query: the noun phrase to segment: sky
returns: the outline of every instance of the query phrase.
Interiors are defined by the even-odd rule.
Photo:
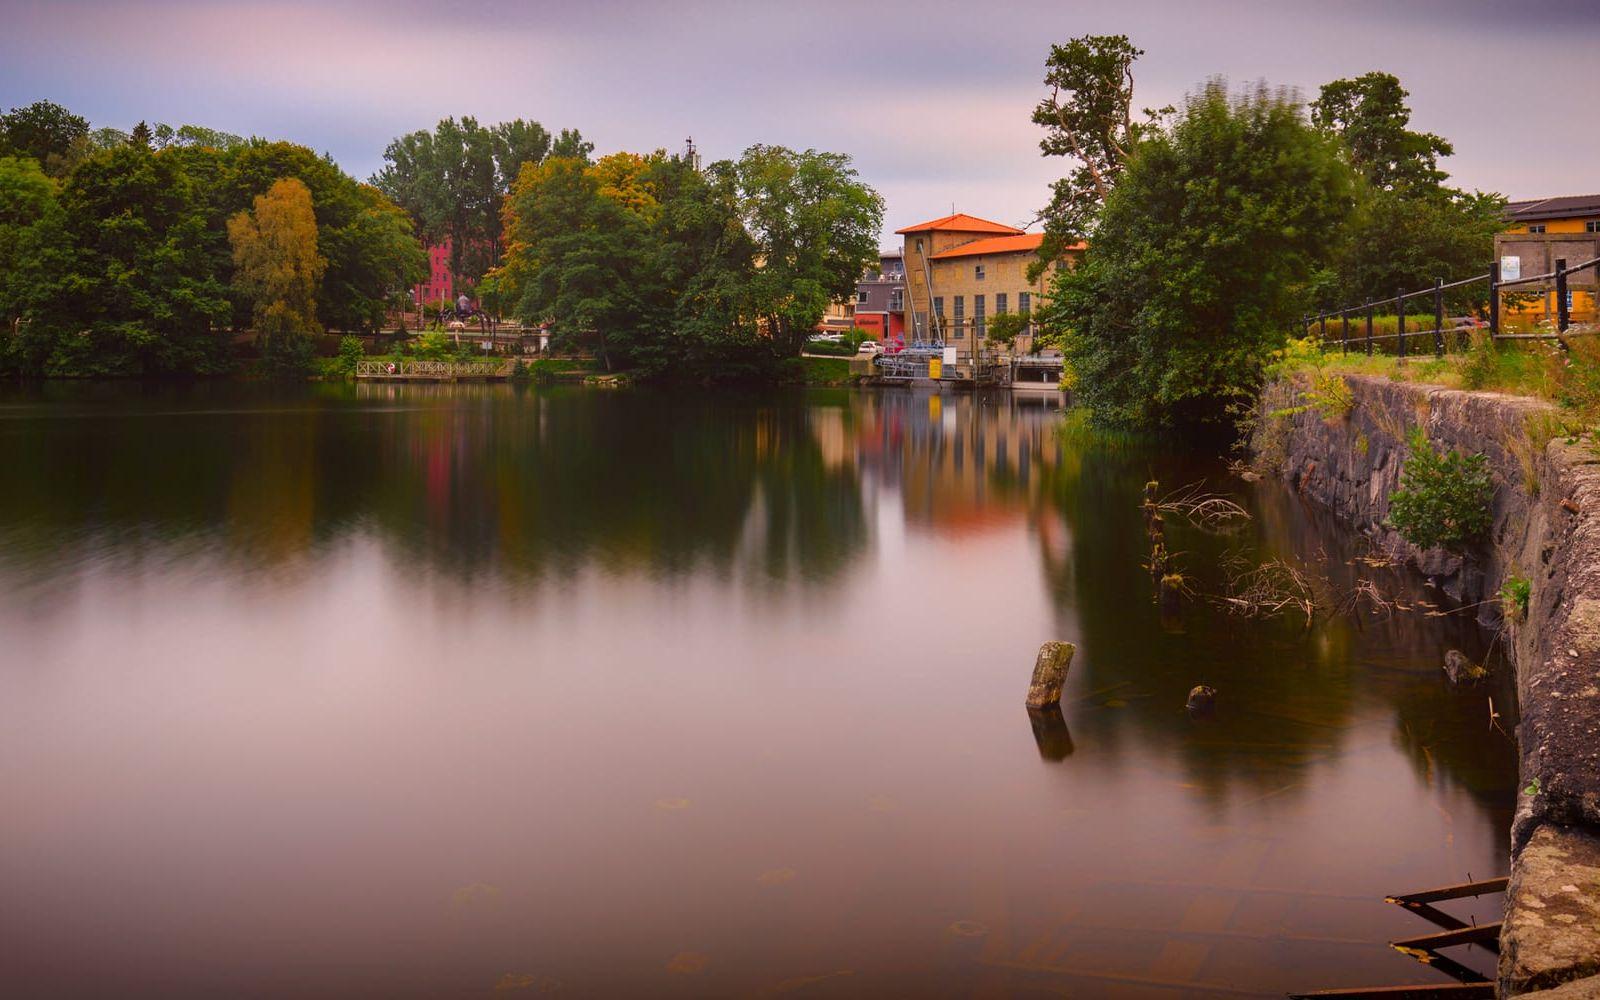
[[[1275,0],[1100,0],[805,2],[801,0],[581,0],[210,0],[0,0],[0,108],[51,98],[100,125],[128,128],[141,119],[293,140],[330,154],[357,178],[373,174],[390,139],[457,115],[487,123],[519,117],[581,130],[601,152],[679,150],[691,135],[707,160],[732,157],[757,142],[846,153],[886,201],[885,232],[957,210],[1024,227],[1034,219],[1065,164],[1041,157],[1031,109],[1044,94],[1043,66],[1050,44],[1088,33],[1124,33],[1146,53],[1135,66],[1137,107],[1172,105],[1216,75],[1240,86],[1262,80],[1314,97],[1321,83],[1374,70],[1394,72],[1411,93],[1414,128],[1439,133],[1456,145],[1445,165],[1459,186],[1524,198],[1600,192],[1600,132],[1593,107],[1600,90],[1600,0],[1531,4],[1499,0]]]

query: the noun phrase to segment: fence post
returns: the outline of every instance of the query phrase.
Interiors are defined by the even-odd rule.
[[[1341,313],[1342,326],[1341,343],[1341,354],[1348,354],[1348,348],[1349,332],[1350,328],[1348,310],[1346,310]]]
[[[1570,317],[1567,300],[1568,281],[1565,258],[1558,258],[1555,262],[1555,281],[1557,305],[1557,325],[1558,331],[1563,333],[1568,329]]]
[[[1490,261],[1489,280],[1489,322],[1491,341],[1498,338],[1500,330],[1500,284],[1501,272],[1499,259]]]
[[[1319,349],[1326,340],[1326,322],[1327,314],[1324,313],[1319,316]]]
[[[1443,306],[1443,283],[1442,278],[1436,278],[1434,289],[1434,303],[1435,321],[1434,334],[1436,357],[1444,356],[1443,323],[1444,319]]]
[[[1373,355],[1373,343],[1375,303],[1369,302],[1366,306],[1366,353],[1369,358]]]
[[[1404,294],[1402,290],[1396,297],[1397,311],[1397,352],[1399,357],[1404,358],[1406,354],[1405,329],[1405,311]]]

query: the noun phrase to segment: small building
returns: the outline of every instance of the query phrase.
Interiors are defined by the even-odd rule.
[[[905,341],[905,277],[903,253],[898,249],[881,252],[878,268],[865,274],[857,286],[857,297],[854,306],[854,325],[870,334],[881,342]]]
[[[1037,260],[1044,235],[962,213],[958,213],[897,230],[905,239],[903,252],[907,306],[914,339],[954,346],[958,363],[971,364],[975,351],[981,359],[988,320],[999,313],[1017,312],[1030,316],[1043,300],[1055,271],[1063,264],[1069,265],[1084,248],[1082,244],[1072,246],[1064,260],[1052,262],[1031,280],[1027,272]],[[1032,350],[1033,327],[1029,324],[1017,341],[1016,350],[1026,353]]]
[[[1495,257],[1501,262],[1504,279],[1513,271],[1523,276],[1552,273],[1558,260],[1564,260],[1569,268],[1600,256],[1600,194],[1567,196],[1509,202],[1505,210],[1507,229],[1495,238]],[[1534,325],[1552,319],[1558,311],[1553,281],[1515,287],[1503,293],[1502,314],[1515,325]],[[1596,273],[1594,268],[1571,276],[1567,296],[1568,316],[1574,321],[1596,320]]]

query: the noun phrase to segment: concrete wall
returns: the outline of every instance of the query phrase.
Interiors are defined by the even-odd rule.
[[[1314,409],[1302,410],[1304,385],[1276,382],[1263,391],[1252,448],[1258,468],[1280,475],[1307,497],[1329,507],[1468,605],[1479,602],[1479,621],[1509,631],[1522,718],[1517,730],[1522,784],[1511,839],[1511,880],[1501,941],[1500,973],[1502,996],[1517,996],[1571,983],[1560,996],[1600,997],[1600,456],[1590,445],[1571,443],[1557,433],[1553,408],[1536,401],[1487,393],[1470,393],[1364,376],[1350,376],[1353,405],[1347,414],[1328,417]],[[1405,434],[1420,424],[1435,444],[1487,456],[1497,484],[1491,535],[1464,555],[1415,549],[1383,524],[1406,457]],[[1504,620],[1496,594],[1512,574],[1532,580],[1532,592],[1526,621]]]

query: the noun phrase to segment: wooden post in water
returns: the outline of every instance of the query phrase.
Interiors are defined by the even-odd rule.
[[[1037,657],[1027,698],[1027,707],[1032,708],[1043,708],[1059,704],[1062,688],[1066,679],[1075,650],[1073,643],[1059,641],[1048,641],[1041,646]]]

